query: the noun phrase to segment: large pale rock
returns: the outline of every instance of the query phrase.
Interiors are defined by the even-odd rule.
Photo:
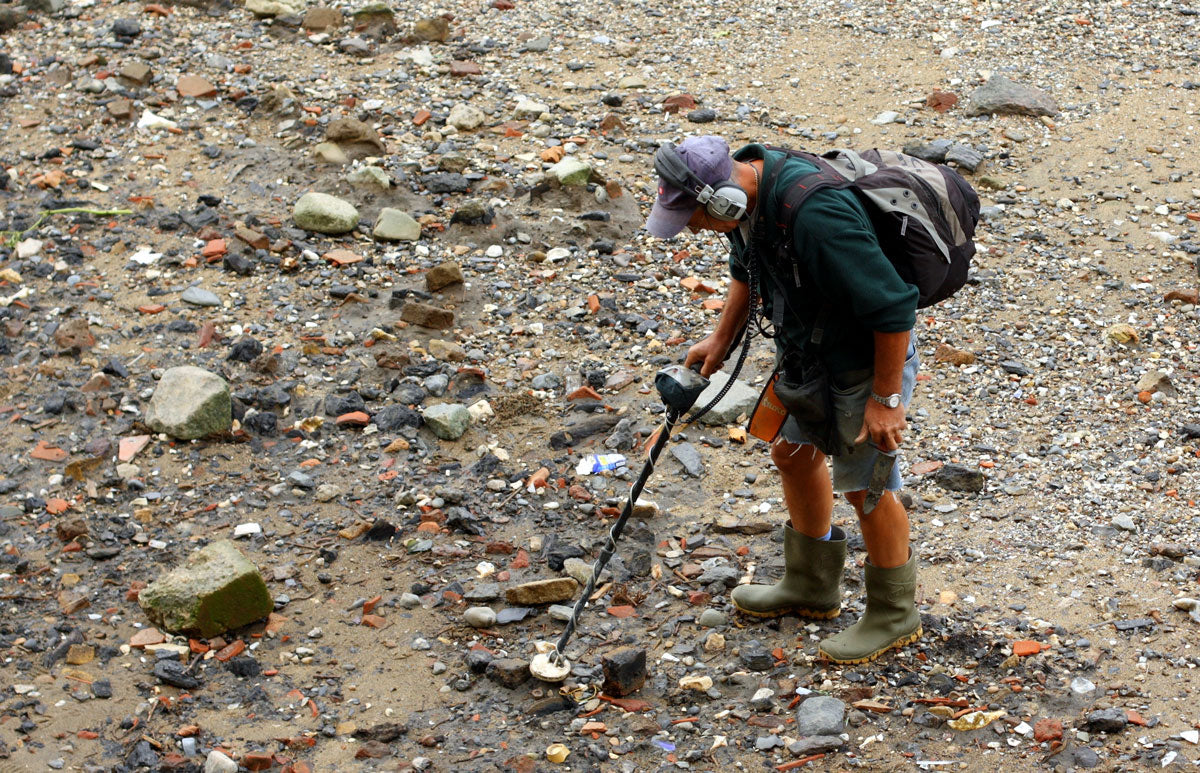
[[[464,405],[444,403],[430,406],[423,411],[422,416],[426,425],[440,438],[446,440],[456,440],[464,434],[469,426],[471,418],[469,411]]]
[[[1017,83],[1001,75],[993,75],[986,83],[978,88],[971,94],[967,114],[973,116],[988,114],[1021,114],[1035,116],[1053,116],[1059,113],[1058,105],[1050,95],[1039,89]]]
[[[310,231],[334,235],[346,233],[354,229],[359,222],[359,212],[348,202],[327,194],[316,192],[310,192],[303,195],[295,204],[293,218],[298,227]]]
[[[516,120],[533,120],[550,111],[549,106],[526,98],[520,98],[514,110],[513,117]]]
[[[473,130],[482,125],[486,118],[485,114],[479,109],[465,103],[458,103],[452,107],[447,118],[447,123],[461,130]]]
[[[377,218],[372,234],[377,239],[391,241],[417,241],[421,235],[421,227],[419,223],[404,211],[392,208],[382,208]]]
[[[303,0],[246,0],[245,8],[255,16],[259,18],[269,18],[273,17],[297,15],[303,12],[305,7]]]
[[[818,695],[805,699],[796,712],[795,734],[801,737],[839,735],[844,729],[845,704],[836,698]]]
[[[228,384],[218,375],[194,366],[182,366],[167,370],[163,375],[150,401],[144,421],[153,431],[164,433],[176,438],[190,440],[229,430],[232,425],[232,404]]]
[[[749,416],[753,411],[759,396],[759,391],[740,380],[736,380],[728,392],[717,405],[700,419],[702,423],[712,425],[722,425],[735,423],[742,414]],[[729,375],[721,370],[713,374],[709,385],[696,401],[696,408],[705,406],[715,397],[728,381]]]
[[[590,178],[592,170],[589,165],[574,157],[567,157],[552,166],[548,171],[552,175],[563,185],[574,185],[581,186],[586,184]]]
[[[273,610],[273,602],[259,570],[229,540],[220,540],[192,554],[185,564],[142,590],[139,596],[139,603],[149,619],[162,629],[177,633],[193,634],[208,638],[266,617]]]

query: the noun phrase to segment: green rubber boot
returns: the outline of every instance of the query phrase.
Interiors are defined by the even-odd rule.
[[[908,562],[900,567],[882,569],[867,563],[865,569],[867,608],[861,619],[850,627],[822,641],[819,647],[819,656],[840,664],[858,664],[872,661],[890,649],[902,647],[919,639],[922,634],[920,616],[915,605],[916,571],[917,556],[911,554]]]
[[[785,560],[785,574],[776,585],[755,584],[739,586],[733,590],[731,596],[737,610],[752,616],[768,618],[791,614],[820,619],[834,618],[840,613],[841,591],[840,586],[847,549],[846,536],[840,528],[833,526],[830,540],[819,540],[806,536],[785,524],[784,556]]]

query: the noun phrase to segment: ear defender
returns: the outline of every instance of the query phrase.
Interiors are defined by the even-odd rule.
[[[707,213],[715,219],[734,222],[741,220],[746,215],[748,204],[747,192],[731,180],[726,180],[710,185],[700,180],[688,166],[672,144],[664,143],[656,153],[654,167],[659,176],[670,185],[693,195],[700,204],[704,205]]]

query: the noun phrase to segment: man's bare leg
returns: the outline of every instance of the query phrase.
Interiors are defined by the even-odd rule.
[[[861,529],[869,560],[872,565],[885,569],[901,566],[909,560],[909,522],[907,514],[903,506],[892,492],[885,492],[873,510],[868,514],[864,514],[863,510],[866,491],[846,492],[845,497],[854,507],[858,515]]]
[[[822,539],[829,533],[833,503],[832,485],[824,454],[811,445],[798,445],[778,440],[772,447],[772,459],[779,470],[784,498],[789,514],[792,528],[813,539]]]

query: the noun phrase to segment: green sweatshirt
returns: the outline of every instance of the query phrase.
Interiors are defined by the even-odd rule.
[[[909,331],[914,327],[918,288],[903,281],[881,249],[867,214],[852,191],[825,189],[812,194],[802,206],[793,231],[793,248],[800,269],[801,287],[795,289],[793,281],[780,282],[770,274],[767,262],[760,263],[759,291],[767,320],[773,319],[777,289],[786,293],[785,309],[775,342],[778,350],[813,347],[810,341],[812,324],[824,303],[829,309],[822,342],[817,351],[833,374],[871,368],[874,362],[873,330],[888,333]],[[766,149],[762,144],[749,144],[733,154],[737,161],[765,158],[763,180],[778,164],[783,164],[770,191],[759,191],[756,206],[765,217],[761,227],[768,228],[762,249],[769,250],[779,241],[777,209],[792,184],[802,176],[818,170],[811,163]],[[736,231],[730,237],[734,248],[730,258],[730,274],[736,280],[749,282],[746,243]]]

